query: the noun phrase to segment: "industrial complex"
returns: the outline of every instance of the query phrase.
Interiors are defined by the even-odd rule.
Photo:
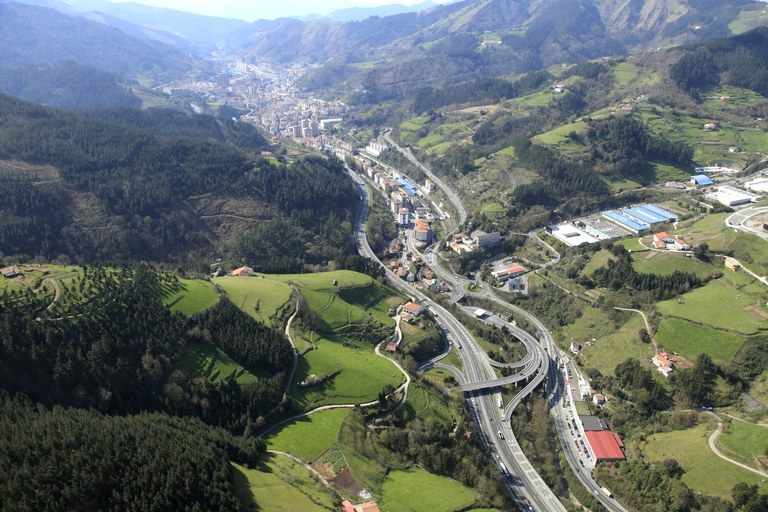
[[[576,246],[586,243],[594,243],[603,240],[623,237],[632,234],[638,234],[649,229],[654,226],[668,222],[674,222],[678,218],[677,214],[671,212],[654,204],[645,204],[617,210],[610,210],[604,211],[598,216],[587,217],[553,226],[548,226],[545,230],[569,246]]]

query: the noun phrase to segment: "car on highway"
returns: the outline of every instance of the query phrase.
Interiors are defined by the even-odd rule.
[[[504,436],[501,430],[499,430],[498,433],[499,438],[503,440],[504,438]]]

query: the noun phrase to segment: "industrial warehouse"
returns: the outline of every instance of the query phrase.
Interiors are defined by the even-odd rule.
[[[545,230],[569,246],[577,246],[585,243],[589,244],[609,239],[619,238],[633,234],[639,234],[654,226],[668,222],[673,222],[678,219],[678,215],[651,203],[617,210],[602,211],[600,215],[581,218],[554,226],[548,226]]]

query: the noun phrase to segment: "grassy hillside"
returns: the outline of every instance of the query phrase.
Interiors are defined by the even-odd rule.
[[[256,506],[261,510],[268,510],[278,512],[288,512],[299,510],[311,512],[337,511],[336,501],[326,488],[319,484],[303,466],[287,457],[274,454],[261,467],[253,469],[233,463],[235,492],[241,504],[241,511],[253,510]]]
[[[301,355],[292,387],[291,394],[300,409],[309,409],[326,404],[348,404],[361,403],[375,400],[385,385],[399,386],[403,376],[393,364],[373,353],[373,346],[394,332],[394,322],[388,312],[403,302],[403,298],[366,275],[348,271],[309,274],[283,274],[277,275],[259,274],[253,277],[221,277],[214,280],[241,310],[258,319],[270,323],[287,318],[293,311],[290,301],[291,289],[296,288],[302,298],[299,316],[292,326],[292,335]]]

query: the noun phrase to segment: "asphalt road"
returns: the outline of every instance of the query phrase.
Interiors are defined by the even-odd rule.
[[[520,374],[529,377],[527,383],[506,407],[499,408],[500,393],[485,390],[469,393],[470,411],[478,425],[484,443],[493,453],[494,459],[505,474],[505,484],[521,509],[560,512],[565,510],[557,498],[539,476],[526,458],[509,427],[508,418],[513,408],[525,397],[540,385],[549,372],[550,362],[549,357],[538,357],[534,356],[541,364],[524,366]],[[463,349],[457,350],[462,362],[464,372],[456,374],[458,379],[460,374],[466,383],[474,383],[495,379],[496,375],[486,353],[476,344],[474,338],[454,316],[415,287],[400,279],[380,261],[368,243],[365,231],[365,222],[369,211],[370,195],[364,179],[351,170],[349,174],[360,187],[361,204],[355,223],[356,243],[360,254],[377,262],[383,267],[391,285],[429,308],[455,343],[460,342]]]

